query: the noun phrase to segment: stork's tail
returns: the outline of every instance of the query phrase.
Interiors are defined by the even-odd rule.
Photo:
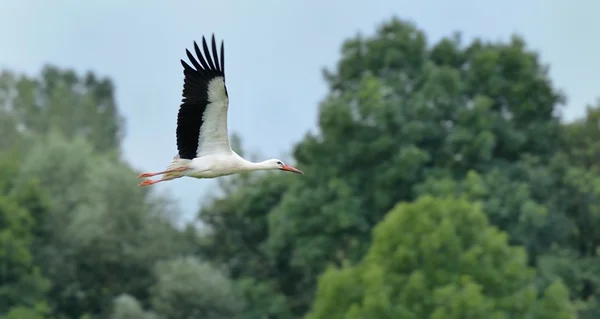
[[[188,169],[188,164],[192,161],[188,159],[182,159],[178,156],[175,156],[171,162],[164,171],[153,173],[144,173],[139,175],[138,178],[150,177],[158,175],[163,175],[161,179],[153,181],[149,179],[143,181],[137,186],[148,186],[160,182],[174,179],[182,177],[184,172]]]
[[[187,167],[187,166],[191,160],[187,159],[182,159],[177,155],[176,155],[171,162],[167,167],[166,171],[170,171],[178,168]],[[184,176],[183,175],[183,171],[173,171],[175,172],[170,172],[163,175],[163,179],[170,177],[175,178]]]

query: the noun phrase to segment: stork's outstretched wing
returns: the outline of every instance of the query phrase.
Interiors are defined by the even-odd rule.
[[[212,38],[212,56],[204,36],[202,41],[204,56],[194,41],[194,50],[198,60],[186,49],[187,55],[194,68],[181,59],[185,77],[184,82],[182,103],[179,110],[177,122],[177,145],[180,158],[185,159],[191,159],[209,154],[231,152],[227,129],[228,95],[225,84],[224,65],[224,45],[221,41],[220,58],[217,50],[214,34]]]

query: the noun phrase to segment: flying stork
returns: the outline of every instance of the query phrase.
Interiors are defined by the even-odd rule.
[[[215,38],[213,33],[212,38],[212,56],[204,36],[202,39],[204,56],[195,41],[194,48],[198,61],[186,48],[186,53],[194,68],[182,60],[184,79],[182,103],[178,111],[176,134],[178,153],[164,171],[140,174],[137,178],[142,178],[163,175],[161,179],[155,180],[146,179],[137,186],[146,186],[186,176],[196,178],[212,178],[244,172],[260,170],[280,170],[302,174],[303,172],[276,159],[271,159],[256,163],[244,159],[231,149],[227,130],[228,92],[225,84],[224,63],[224,45],[221,41],[219,58]]]

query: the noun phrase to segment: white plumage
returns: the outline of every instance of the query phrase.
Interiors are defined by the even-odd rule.
[[[200,50],[198,46],[194,41],[194,49],[198,60],[186,49],[186,53],[193,67],[181,60],[184,71],[184,82],[182,103],[179,110],[176,129],[178,154],[164,171],[139,174],[139,178],[163,175],[161,179],[155,180],[146,179],[138,185],[145,186],[186,176],[197,178],[213,178],[243,172],[258,170],[272,170],[277,169],[302,174],[300,170],[285,164],[281,160],[272,159],[257,163],[245,160],[231,149],[228,135],[227,118],[229,102],[227,89],[225,84],[224,63],[224,45],[221,41],[220,54],[219,58],[215,39],[213,34],[212,41],[212,57],[204,36],[202,40],[204,55]]]

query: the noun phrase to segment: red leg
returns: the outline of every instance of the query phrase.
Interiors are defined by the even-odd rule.
[[[179,178],[183,176],[167,176],[169,177],[164,177],[161,179],[153,181],[154,180],[147,179],[138,184],[138,186],[148,186],[161,182]]]
[[[156,183],[160,182],[160,180],[155,181],[149,180],[151,179],[147,179],[138,184],[138,186],[149,186]]]
[[[187,170],[188,168],[184,166],[185,167],[181,167],[167,170],[159,172],[152,173],[146,172],[148,173],[143,173],[138,176],[138,178],[152,177],[153,176],[170,173],[177,172],[179,172]]]

